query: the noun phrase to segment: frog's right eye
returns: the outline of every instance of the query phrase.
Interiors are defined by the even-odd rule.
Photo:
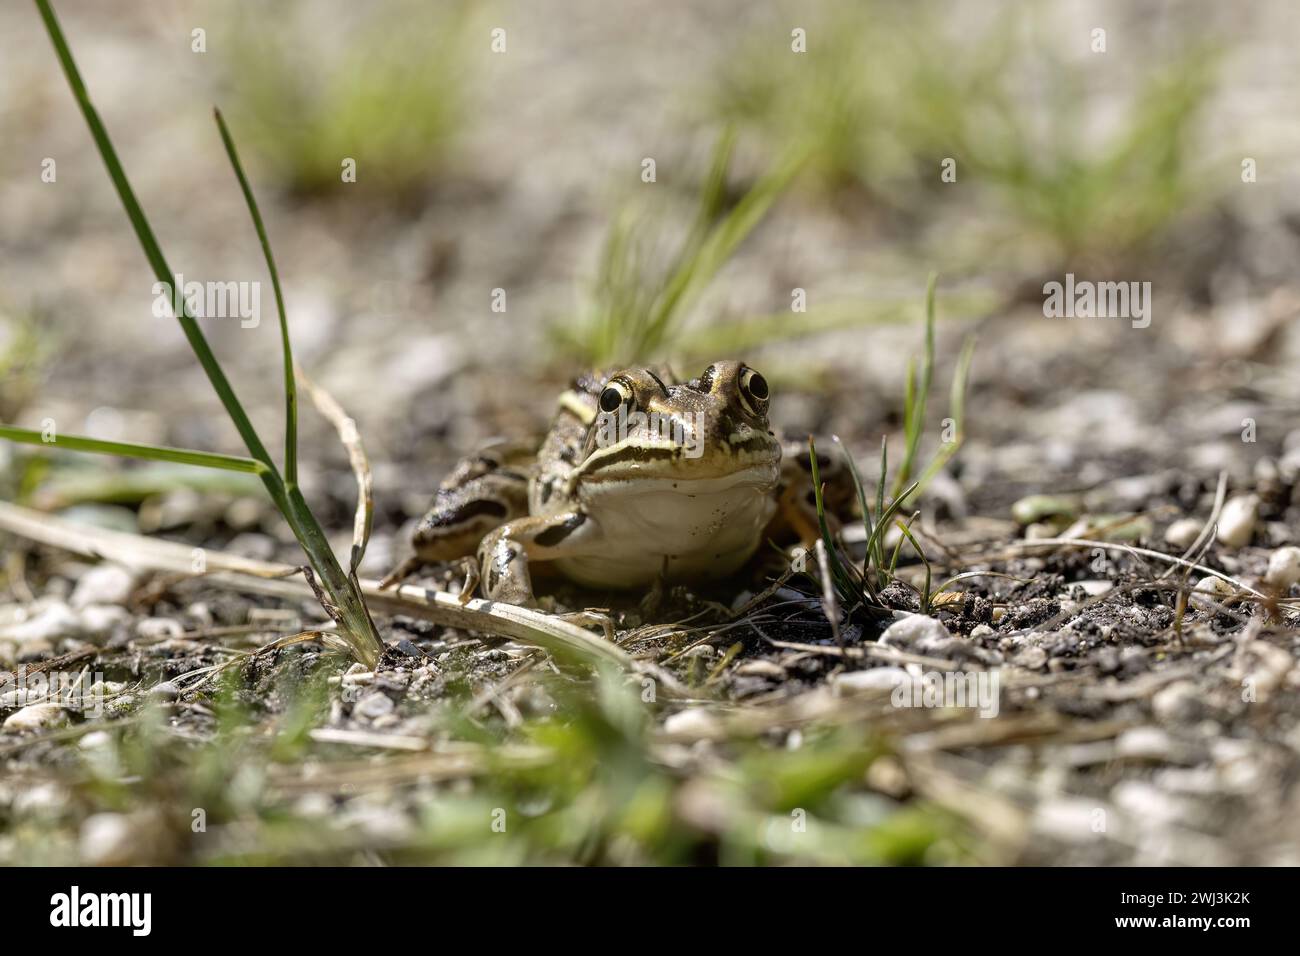
[[[631,404],[633,397],[632,389],[625,383],[617,380],[612,380],[605,387],[599,396],[599,406],[602,412],[611,413],[615,411],[621,406]]]

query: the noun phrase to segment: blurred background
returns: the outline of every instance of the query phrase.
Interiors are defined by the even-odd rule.
[[[174,267],[188,278],[265,282],[259,328],[214,318],[204,324],[264,435],[280,428],[275,318],[257,244],[210,116],[215,103],[227,116],[269,223],[299,357],[356,417],[375,463],[381,532],[371,562],[390,560],[385,534],[422,509],[438,475],[483,437],[544,425],[553,386],[586,364],[669,359],[686,375],[721,355],[745,357],[776,383],[778,424],[863,438],[865,451],[898,425],[905,358],[918,349],[925,275],[940,272],[940,357],[950,364],[966,332],[978,330],[963,484],[978,506],[1005,507],[1026,479],[1091,484],[1126,466],[1254,467],[1236,434],[1254,410],[1261,450],[1280,455],[1300,398],[1294,367],[1300,220],[1297,216],[1295,12],[1288,3],[952,3],[450,3],[168,2],[130,11],[70,0],[58,6],[99,108]],[[0,12],[0,134],[7,173],[0,182],[0,418],[30,426],[52,417],[63,431],[234,451],[240,450],[174,321],[152,316],[152,281],[32,9],[13,3]],[[1042,318],[1042,284],[1072,271],[1080,279],[1151,281],[1153,324]],[[308,417],[306,459],[339,463],[342,455]],[[120,499],[127,491],[84,483],[72,497]],[[689,294],[665,304],[664,283],[685,274]],[[342,159],[356,160],[356,182],[341,182]],[[54,464],[104,473],[104,460]],[[57,181],[42,181],[45,159],[56,160]]]
[[[281,273],[297,357],[355,418],[375,469],[376,528],[363,574],[384,573],[401,554],[405,533],[453,462],[490,436],[536,433],[551,417],[556,389],[585,366],[664,360],[689,378],[715,358],[744,358],[771,379],[778,427],[841,435],[867,469],[883,434],[899,439],[907,361],[922,350],[925,279],[940,274],[932,450],[961,345],[975,335],[963,450],[927,491],[922,524],[985,521],[986,537],[1019,536],[1011,504],[1037,491],[1097,491],[1109,510],[1204,518],[1221,470],[1233,488],[1266,487],[1256,545],[1296,544],[1300,453],[1300,163],[1299,10],[1290,2],[770,2],[766,0],[498,2],[169,0],[139,6],[62,0],[55,4],[97,106],[173,267],[188,279],[262,283],[260,326],[212,318],[202,323],[268,446],[278,447],[283,418],[277,324],[261,253],[210,113],[222,107],[258,197]],[[240,453],[244,450],[173,319],[155,317],[152,278],[31,5],[0,8],[0,421],[61,432]],[[485,845],[477,821],[493,799],[437,805],[462,861],[762,859],[749,816],[718,823],[717,796],[646,762],[638,705],[576,691],[559,710],[576,716],[567,739],[546,724],[539,733],[563,758],[531,778],[499,777],[526,804],[548,791],[565,814],[537,845]],[[298,563],[298,546],[256,485],[224,474],[74,455],[49,455],[0,444],[0,496],[95,523]],[[778,815],[819,800],[842,825],[804,859],[885,862],[1065,859],[1046,844],[966,857],[935,818],[878,794],[902,795],[886,764],[868,796],[843,797],[840,781],[862,779],[875,739],[852,731],[790,753],[754,744],[743,780]],[[1296,815],[1239,773],[1239,790],[1266,794],[1250,812],[1225,804],[1206,828],[1229,836],[1223,846],[1181,837],[1145,847],[1089,845],[1070,861],[1276,862],[1275,835],[1294,832]],[[147,734],[122,765],[158,807],[226,806],[232,820],[257,803],[256,786],[222,789],[246,760],[235,733],[205,752],[183,797]],[[356,490],[331,427],[303,412],[303,487],[345,548]],[[1079,279],[1152,283],[1151,323],[1044,317],[1043,283]],[[1021,792],[1053,796],[1041,825],[1091,835],[1085,810],[1056,798],[1065,772],[1049,767]],[[383,845],[398,824],[384,805],[311,803],[303,818],[338,812]],[[456,703],[446,725],[478,741],[460,711],[477,683],[440,675],[429,699]],[[715,857],[669,835],[669,800],[680,818],[723,834]],[[25,859],[90,859],[84,828],[79,851],[33,830]],[[277,730],[275,760],[300,758],[315,710]],[[124,784],[93,799],[119,810],[141,796]],[[215,620],[243,623],[248,607],[222,597]],[[1105,794],[1112,778],[1079,772],[1070,785]],[[310,819],[285,858],[318,850]],[[1136,820],[1166,798],[1128,790]],[[584,828],[595,818],[621,836],[599,846]],[[411,639],[459,648],[453,633],[426,629]],[[1020,751],[1000,780],[1041,769]],[[258,843],[248,859],[281,859]]]

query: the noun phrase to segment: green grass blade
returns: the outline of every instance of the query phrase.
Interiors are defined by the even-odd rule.
[[[925,567],[926,574],[924,591],[922,592],[921,613],[927,615],[931,612],[932,590],[932,571],[931,566],[924,552],[910,530],[910,525],[920,513],[918,512],[911,517],[907,523],[896,522],[906,540],[911,544]],[[902,539],[900,539],[899,546],[895,550],[893,561],[896,566]]]
[[[809,435],[809,448],[811,471],[820,534],[826,549],[828,561],[836,587],[840,592],[843,603],[850,604],[860,601],[863,597],[848,571],[852,564],[846,567],[840,556],[833,539],[825,513],[823,494],[814,440]]]
[[[848,465],[863,519],[864,530],[869,541],[874,525],[871,509],[868,504],[859,471],[853,457],[837,435],[832,435],[832,439],[839,447]],[[863,580],[869,580],[868,574],[872,557],[871,552],[868,548],[864,556],[862,570]]]
[[[107,132],[90,100],[88,93],[49,0],[35,0],[72,92],[80,107],[102,159],[157,280],[171,288],[175,280],[115,151]],[[191,315],[182,296],[180,313],[177,318],[191,346],[251,455],[274,469],[274,465],[198,325]]]
[[[137,443],[101,440],[82,436],[57,435],[48,441],[43,432],[0,424],[0,438],[50,449],[61,449],[191,465],[207,468],[261,475],[266,472],[267,467],[264,463],[248,458],[191,450]]]
[[[937,274],[932,272],[928,278],[925,303],[925,318],[926,322],[925,347],[919,384],[914,380],[913,365],[909,363],[905,397],[904,420],[905,443],[904,454],[893,488],[894,496],[911,478],[924,427],[929,394],[932,384],[935,355],[935,310]]]
[[[785,191],[806,161],[807,151],[799,149],[790,153],[757,183],[712,230],[670,277],[647,328],[647,341],[655,342],[661,341],[674,320],[732,256],[736,249],[766,215],[770,208]]]
[[[880,528],[886,522],[884,505],[888,468],[888,459],[887,436],[882,436],[880,459],[880,471],[876,494],[876,520],[868,540],[868,551],[872,551],[872,543],[875,542],[875,561],[878,572],[883,573],[884,569],[883,533]]]
[[[952,382],[950,396],[950,416],[953,420],[954,436],[952,441],[944,444],[935,454],[923,473],[918,483],[918,494],[922,491],[934,477],[959,450],[964,442],[965,432],[965,402],[971,366],[977,339],[972,335],[967,337],[959,357]]]
[[[278,272],[259,208],[245,174],[234,143],[220,110],[214,108],[214,115],[225,149],[242,191],[261,246],[274,291],[281,333],[286,407],[284,477],[289,486],[297,485],[297,436],[298,426],[296,385],[292,352],[286,314]]]

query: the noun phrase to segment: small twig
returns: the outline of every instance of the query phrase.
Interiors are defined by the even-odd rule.
[[[818,538],[814,546],[819,568],[822,588],[822,607],[829,623],[837,646],[842,647],[843,643],[839,625],[839,610],[835,597],[826,547],[823,538]]]
[[[633,660],[624,650],[585,630],[538,611],[497,602],[475,599],[462,606],[459,595],[410,585],[383,592],[376,581],[363,580],[360,587],[374,610],[395,615],[404,615],[463,630],[499,635],[544,649],[556,655],[633,670]],[[193,547],[77,523],[0,501],[0,529],[90,558],[107,558],[138,569],[182,573],[191,571]],[[204,580],[217,586],[297,601],[312,594],[305,582],[283,579],[297,570],[288,565],[258,561],[223,552],[207,551],[204,555],[209,572]]]
[[[354,574],[366,550],[373,522],[373,480],[369,462],[354,421],[325,389],[315,383],[295,361],[294,368],[297,379],[308,392],[317,409],[334,427],[348,454],[350,466],[358,486],[358,497],[355,512],[350,572]]]
[[[1184,561],[1199,561],[1200,557],[1212,541],[1220,514],[1226,498],[1227,478],[1227,470],[1222,470],[1219,475],[1214,504],[1210,515],[1197,537],[1182,556]],[[1161,573],[1160,578],[1166,577],[1174,571],[1174,566]]]
[[[1098,548],[1124,551],[1135,556],[1148,557],[1197,571],[1223,580],[1243,591],[1260,598],[1268,597],[1236,579],[1218,570],[1154,550],[1119,543],[1079,538],[1048,538],[1029,541],[1012,542],[1002,547],[998,553],[1017,553],[1044,547],[1055,547],[1072,546]],[[984,562],[989,560],[989,555],[980,555],[979,561]]]

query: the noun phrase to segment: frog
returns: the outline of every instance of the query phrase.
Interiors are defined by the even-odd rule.
[[[416,524],[410,541],[415,555],[381,582],[389,588],[427,564],[460,561],[469,569],[461,600],[468,600],[477,582],[486,600],[536,608],[532,567],[545,563],[582,588],[622,591],[678,582],[712,582],[732,576],[752,559],[764,541],[797,538],[809,545],[819,533],[807,446],[778,435],[769,422],[770,388],[764,375],[740,360],[714,361],[695,378],[679,381],[666,366],[638,366],[581,374],[560,394],[551,426],[539,444],[496,441],[462,460],[438,488],[431,508]],[[841,471],[827,456],[818,455],[819,471],[838,489],[837,506],[845,501]]]

